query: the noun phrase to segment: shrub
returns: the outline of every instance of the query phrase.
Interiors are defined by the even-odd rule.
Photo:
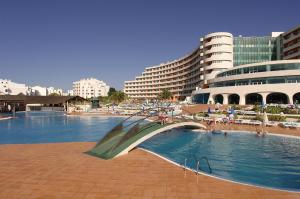
[[[268,106],[266,109],[266,111],[267,113],[278,114],[284,111],[282,108],[273,106]]]
[[[286,120],[286,117],[279,115],[269,115],[268,118],[270,121],[277,121],[282,122]]]
[[[260,106],[259,105],[255,105],[252,110],[252,111],[259,112],[260,110]]]
[[[261,115],[257,115],[253,118],[251,119],[256,120],[257,120],[262,122],[263,120],[263,116]]]
[[[202,112],[201,112],[197,114],[199,117],[209,117],[208,113]]]
[[[235,104],[233,106],[232,104],[232,109],[237,110],[241,110],[241,107]]]
[[[248,116],[244,117],[241,117],[241,119],[252,120],[264,121],[263,120],[263,116],[257,115],[253,117],[248,117],[250,116],[246,117]]]
[[[234,114],[234,118],[235,120],[238,119],[238,115],[236,114]]]
[[[288,114],[298,114],[298,110],[297,109],[293,109],[285,108],[283,112],[283,113]]]

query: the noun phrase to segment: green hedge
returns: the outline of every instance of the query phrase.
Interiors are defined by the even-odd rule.
[[[269,121],[277,121],[281,122],[286,121],[286,117],[279,115],[269,115],[268,117]]]

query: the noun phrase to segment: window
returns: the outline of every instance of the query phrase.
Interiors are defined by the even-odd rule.
[[[273,84],[281,83],[285,83],[285,79],[283,78],[271,78],[273,79],[269,79],[268,82],[268,83]]]

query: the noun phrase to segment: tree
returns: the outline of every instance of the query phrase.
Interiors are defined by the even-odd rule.
[[[100,103],[105,104],[109,104],[110,102],[109,101],[109,97],[107,96],[99,96],[98,98]]]
[[[119,104],[121,102],[127,99],[127,97],[125,93],[121,91],[115,91],[117,92],[113,92],[111,96],[109,97],[112,103],[113,102]]]
[[[162,100],[167,100],[171,98],[172,97],[172,93],[168,90],[167,89],[163,89],[161,92],[160,94],[159,92],[158,98]]]
[[[113,93],[117,92],[115,88],[114,87],[110,87],[109,92],[108,90],[108,95],[109,97],[113,95]]]
[[[47,96],[60,96],[60,94],[56,93],[52,93]]]

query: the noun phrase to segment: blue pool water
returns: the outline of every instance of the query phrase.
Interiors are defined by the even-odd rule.
[[[269,187],[296,191],[300,191],[300,139],[275,136],[257,137],[252,133],[229,133],[226,137],[222,134],[201,133],[188,130],[173,130],[171,131],[162,133],[155,136],[140,145],[141,147],[161,155],[177,163],[184,165],[185,160],[187,157],[187,166],[192,169],[196,169],[197,160],[200,160],[200,168],[204,172],[209,173],[208,165],[202,157],[207,157],[212,170],[212,175],[223,178],[240,182]]]
[[[36,143],[70,142],[91,141],[98,141],[108,131],[119,122],[125,118],[117,117],[103,117],[91,116],[89,117],[67,116],[60,112],[21,112],[16,114],[16,119],[0,121],[0,144],[13,144]]]
[[[188,167],[195,169],[197,160],[201,159],[200,162],[200,167],[203,172],[209,173],[209,169],[206,162],[200,157],[207,157],[212,170],[212,175],[231,180],[268,187],[296,191],[300,191],[300,139],[275,136],[257,137],[253,134],[249,133],[229,133],[226,137],[222,134],[217,134],[194,132],[190,130],[177,129],[159,134],[142,143],[139,147],[152,151],[180,164],[184,164],[186,157]],[[31,112],[29,113],[17,113],[17,119],[7,120],[0,121],[0,144],[31,143],[68,142],[91,141],[96,141],[105,135],[105,133],[124,118],[109,117],[86,116],[82,117],[74,116],[66,116],[62,113],[48,112]]]

